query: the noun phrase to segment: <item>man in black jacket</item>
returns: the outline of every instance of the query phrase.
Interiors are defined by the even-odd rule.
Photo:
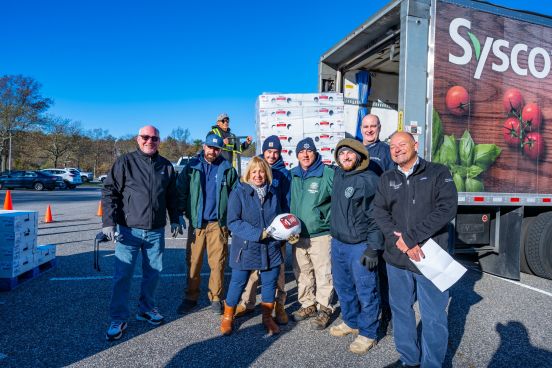
[[[457,208],[457,192],[449,170],[443,165],[428,162],[417,156],[418,144],[410,133],[396,132],[391,136],[390,147],[392,159],[399,167],[383,173],[374,202],[374,217],[385,237],[385,245],[384,258],[387,263],[389,286],[389,296],[392,312],[394,341],[401,359],[388,367],[441,367],[446,354],[448,339],[448,330],[446,308],[449,296],[448,291],[442,292],[428,279],[422,275],[411,260],[418,261],[424,257],[423,244],[430,238],[434,239],[443,249],[448,250],[448,224],[455,217]],[[421,344],[418,340],[415,315],[412,307],[417,298],[419,304],[422,323]]]
[[[377,289],[377,279],[378,251],[383,245],[382,235],[373,217],[371,204],[374,197],[379,179],[375,173],[368,169],[370,160],[367,149],[358,140],[346,138],[338,143],[335,150],[335,157],[338,167],[335,171],[332,191],[330,232],[332,236],[331,258],[334,287],[340,301],[343,323],[330,328],[330,334],[334,336],[345,336],[351,334],[359,334],[349,347],[350,351],[357,354],[364,354],[377,344],[377,336],[379,305],[379,297]]]
[[[110,341],[120,339],[126,327],[129,316],[128,299],[135,263],[139,253],[142,253],[142,279],[139,309],[136,318],[154,325],[162,324],[164,317],[157,311],[154,294],[162,268],[162,259],[165,241],[164,232],[168,212],[173,236],[182,231],[177,210],[176,185],[176,177],[172,164],[157,153],[160,139],[158,129],[152,126],[146,126],[141,128],[137,137],[138,150],[121,156],[116,161],[107,176],[102,190],[103,224],[103,232],[109,240],[116,241],[115,250],[115,270],[112,296],[110,306],[111,323],[105,338]]]

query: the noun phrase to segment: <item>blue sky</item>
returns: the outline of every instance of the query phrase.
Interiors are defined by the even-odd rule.
[[[308,93],[317,91],[318,62],[320,55],[346,36],[388,2],[380,0],[319,1],[307,2],[285,0],[261,2],[206,1],[189,3],[184,1],[33,0],[33,1],[3,1],[3,15],[0,27],[4,36],[0,66],[0,74],[21,74],[35,78],[43,85],[43,95],[54,99],[55,104],[48,112],[67,118],[80,121],[85,129],[102,128],[117,136],[136,133],[140,126],[150,123],[160,127],[162,137],[178,126],[189,129],[193,138],[203,138],[219,112],[227,112],[231,117],[231,128],[239,135],[254,134],[255,98],[262,92]],[[552,15],[552,5],[542,1],[503,1],[493,3]]]

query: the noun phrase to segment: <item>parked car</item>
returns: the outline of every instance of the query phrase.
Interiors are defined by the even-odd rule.
[[[54,176],[40,171],[12,171],[10,172],[3,172],[0,176],[0,189],[6,189],[25,188],[34,189],[40,191],[45,189],[50,190],[54,190],[56,187],[61,188],[66,186],[61,177]]]
[[[184,166],[188,164],[189,162],[193,157],[185,156],[183,156],[178,159],[177,163],[172,163],[174,168],[177,175],[183,170]]]
[[[76,168],[68,168],[66,169],[72,170],[76,170],[80,172],[81,178],[83,183],[85,183],[93,181],[93,173],[91,172],[86,172]]]
[[[41,172],[61,177],[66,185],[68,189],[73,189],[82,184],[82,180],[81,175],[79,171],[75,169],[66,169],[68,168],[62,169],[50,168],[41,170]]]
[[[101,175],[96,179],[102,183],[104,182],[107,176],[105,173],[104,175]]]

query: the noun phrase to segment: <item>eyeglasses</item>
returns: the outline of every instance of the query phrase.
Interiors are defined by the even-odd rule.
[[[158,142],[160,138],[157,136],[142,135],[138,135],[145,141],[147,141],[151,139],[152,142]]]

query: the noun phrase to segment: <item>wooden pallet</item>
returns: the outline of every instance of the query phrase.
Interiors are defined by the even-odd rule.
[[[33,279],[39,276],[43,273],[53,268],[56,264],[56,260],[55,258],[15,277],[11,278],[0,278],[0,291],[8,291],[12,290],[26,281]]]

